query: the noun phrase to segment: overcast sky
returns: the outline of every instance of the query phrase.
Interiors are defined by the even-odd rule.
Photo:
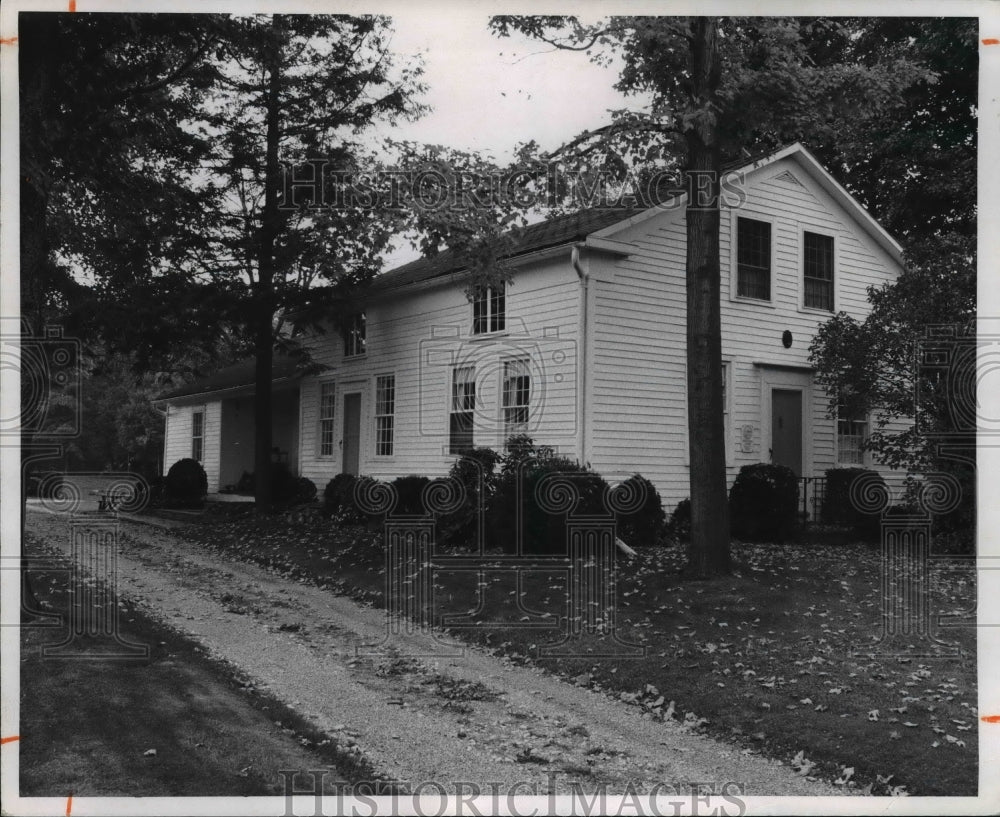
[[[580,132],[611,121],[608,110],[642,103],[627,99],[613,89],[619,70],[595,66],[584,53],[558,51],[523,37],[497,38],[486,29],[489,16],[477,3],[442,16],[419,4],[413,4],[413,11],[393,15],[396,32],[391,48],[399,55],[423,53],[427,93],[424,99],[434,109],[419,121],[395,129],[395,137],[489,153],[499,160],[509,160],[516,144],[533,139],[545,150],[553,149]],[[387,269],[417,256],[405,242],[387,259]]]

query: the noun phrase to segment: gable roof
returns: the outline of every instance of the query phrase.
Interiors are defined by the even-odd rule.
[[[871,215],[820,163],[801,143],[797,142],[775,151],[722,166],[723,173],[751,174],[786,158],[795,161],[836,203],[840,205],[857,224],[897,263],[902,264],[903,251],[901,246]],[[654,207],[643,211],[617,224],[612,224],[598,231],[595,237],[606,238],[656,215],[662,207]]]
[[[644,211],[638,208],[593,208],[562,215],[525,227],[521,236],[508,257],[515,257],[584,239],[592,233],[625,220]],[[370,292],[380,292],[415,283],[425,281],[465,269],[465,262],[452,250],[445,250],[434,256],[418,259],[376,276],[369,287]]]
[[[197,395],[240,388],[255,385],[255,359],[251,358],[241,361],[212,373],[195,379],[184,385],[165,392],[157,396],[153,402],[167,401]],[[272,362],[272,382],[287,380],[296,376],[299,362],[293,358],[281,355],[275,355]]]
[[[650,208],[593,208],[554,217],[526,227],[507,257],[512,258],[585,239],[591,235],[601,238],[608,237],[663,212],[664,204]],[[902,248],[865,209],[812,155],[801,143],[794,143],[778,150],[736,160],[723,165],[723,173],[751,173],[786,158],[792,158],[898,263],[902,263]],[[466,265],[453,250],[445,250],[432,257],[420,258],[376,276],[369,286],[369,293],[378,294],[411,284],[422,282],[464,270]],[[676,206],[677,197],[670,202]]]

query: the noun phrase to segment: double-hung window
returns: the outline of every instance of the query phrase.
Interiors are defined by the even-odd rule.
[[[804,307],[833,311],[834,307],[834,237],[806,231],[803,235],[803,280],[804,292],[803,303]]]
[[[864,450],[863,445],[868,434],[868,421],[853,414],[842,404],[837,408],[837,463],[845,465],[864,465]]]
[[[460,366],[453,369],[449,438],[449,454],[462,454],[473,447],[473,429],[475,406],[475,369],[471,366]]]
[[[530,404],[530,381],[529,364],[526,357],[505,361],[504,366],[502,390],[502,405],[505,440],[514,435],[527,433]]]
[[[505,330],[506,313],[505,282],[501,282],[494,286],[481,287],[475,292],[473,303],[473,334],[482,334],[501,331]]]
[[[320,386],[319,427],[320,446],[319,455],[325,457],[332,456],[334,452],[335,424],[335,409],[336,403],[335,386],[334,382],[323,382]]]
[[[395,397],[395,380],[394,375],[380,375],[376,379],[375,422],[375,456],[392,456],[394,449],[394,419]]]
[[[352,315],[344,329],[344,357],[351,357],[365,354],[366,350],[366,317],[364,312],[360,312]]]
[[[192,458],[200,462],[203,460],[204,450],[205,420],[205,414],[204,410],[200,409],[194,411],[192,415]]]
[[[739,217],[737,223],[737,296],[763,300],[771,300],[771,223],[743,217]]]

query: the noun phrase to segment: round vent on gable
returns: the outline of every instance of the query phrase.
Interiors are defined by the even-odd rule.
[[[785,348],[791,348],[793,341],[793,337],[791,331],[785,330],[782,335],[782,343]]]

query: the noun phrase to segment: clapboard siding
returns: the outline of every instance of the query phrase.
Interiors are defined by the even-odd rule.
[[[765,394],[774,384],[803,385],[806,444],[804,474],[817,475],[836,464],[836,423],[828,414],[828,398],[810,379],[807,349],[817,329],[832,313],[802,308],[801,235],[804,229],[835,237],[835,308],[861,318],[868,310],[866,287],[893,281],[899,266],[861,229],[854,219],[794,163],[786,159],[748,176],[747,198],[739,210],[723,209],[721,229],[721,267],[722,357],[727,366],[727,468],[730,482],[742,465],[769,459],[769,417],[765,417]],[[611,237],[636,248],[627,259],[613,260],[606,256],[593,258],[593,348],[587,455],[594,468],[605,473],[641,472],[656,484],[668,508],[689,495],[686,378],[685,218],[682,210],[670,210],[633,225]],[[733,298],[735,219],[740,215],[772,223],[772,300],[769,304]],[[784,348],[781,335],[787,330],[794,336],[791,348]]]
[[[193,451],[192,435],[193,425],[192,416],[197,411],[203,411],[205,415],[202,465],[206,472],[209,491],[217,491],[219,487],[221,440],[221,402],[208,400],[205,404],[173,406],[167,405],[167,432],[165,438],[163,472],[165,476],[170,467],[180,459],[191,458]]]
[[[341,447],[345,395],[361,394],[360,472],[384,479],[413,473],[431,476],[445,474],[455,460],[447,452],[452,370],[455,365],[474,365],[477,373],[476,446],[502,446],[501,378],[504,358],[527,356],[532,363],[532,438],[569,457],[582,459],[612,481],[639,472],[653,481],[669,509],[689,494],[686,371],[685,221],[683,209],[661,210],[599,232],[613,244],[581,249],[580,260],[590,282],[584,287],[573,268],[568,247],[515,270],[507,292],[507,333],[471,337],[472,307],[454,278],[373,297],[367,308],[367,354],[345,359],[340,335],[333,330],[310,339],[314,359],[326,366],[323,372],[300,381],[296,451],[299,471],[322,487],[343,468]],[[827,415],[829,399],[813,382],[807,351],[816,330],[832,313],[804,308],[802,276],[803,230],[834,236],[835,255],[834,308],[862,318],[868,311],[867,287],[892,282],[901,268],[858,214],[838,203],[793,154],[747,173],[746,196],[738,210],[725,207],[720,217],[722,354],[726,367],[726,424],[727,470],[731,481],[741,466],[769,459],[771,389],[792,388],[803,390],[804,474],[817,475],[836,464],[836,421]],[[740,214],[772,223],[771,302],[735,298],[734,227]],[[384,373],[395,375],[394,453],[391,457],[375,456],[375,379]],[[164,468],[191,451],[191,405],[169,407]],[[324,382],[334,384],[334,451],[329,457],[320,455],[320,393]],[[217,480],[220,412],[207,403],[205,468]],[[585,292],[587,336],[580,336]],[[786,330],[794,337],[789,349],[781,341]]]
[[[385,479],[413,473],[433,476],[445,474],[455,460],[447,451],[453,365],[473,365],[477,374],[477,407],[474,441],[477,446],[502,446],[501,381],[504,358],[529,357],[532,365],[532,423],[529,432],[538,444],[548,444],[569,456],[576,456],[577,390],[577,355],[579,284],[566,252],[564,257],[516,271],[506,293],[507,332],[496,336],[470,336],[473,310],[460,284],[452,283],[407,294],[385,296],[369,304],[366,310],[366,355],[345,359],[339,339],[333,332],[316,340],[313,354],[330,367],[327,372],[302,382],[301,472],[320,486],[343,469],[339,444],[332,457],[319,456],[319,415],[320,381],[334,382],[336,399],[335,438],[342,437],[344,394],[361,392],[361,473]],[[391,457],[375,456],[375,377],[384,374],[395,375],[394,453]]]

